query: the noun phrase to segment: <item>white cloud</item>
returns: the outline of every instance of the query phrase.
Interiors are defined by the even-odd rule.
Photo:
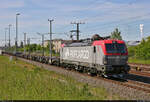
[[[149,12],[150,14],[149,9],[150,11],[149,4],[143,3],[145,4],[131,4],[133,5],[125,4],[121,4],[109,2],[105,2],[107,3],[99,4],[95,5],[95,7],[93,6],[94,7],[90,9],[89,12],[97,12],[99,13],[92,15],[94,16],[88,16],[83,19],[88,20],[88,22],[106,22],[110,21],[123,20],[121,19],[125,20],[128,20],[139,19],[139,20],[144,18],[148,18],[148,16]]]
[[[22,0],[1,0],[0,7],[1,8],[7,9],[8,8],[20,8],[24,6],[24,1]]]

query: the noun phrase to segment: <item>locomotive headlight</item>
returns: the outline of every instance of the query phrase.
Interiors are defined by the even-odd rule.
[[[107,56],[104,56],[103,59],[103,63],[106,64],[108,63],[108,59]]]
[[[127,59],[127,56],[123,56],[120,58],[124,59]]]
[[[128,57],[126,56],[122,56],[121,58],[126,61],[128,60]]]
[[[107,60],[104,60],[104,64],[107,64]]]

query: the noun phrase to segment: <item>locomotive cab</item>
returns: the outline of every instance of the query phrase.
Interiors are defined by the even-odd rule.
[[[98,68],[103,75],[107,77],[110,76],[119,77],[123,77],[123,76],[126,72],[127,74],[130,69],[131,68],[127,65],[128,57],[128,52],[125,44],[124,41],[120,40],[103,40],[99,41],[95,41],[93,44],[93,46],[96,46],[97,50],[96,55],[97,56],[96,59],[97,62],[95,63],[102,66]]]
[[[124,43],[117,43],[117,42],[116,40],[114,44],[114,42],[112,43],[106,43],[105,45],[105,49],[106,51],[104,55],[105,55],[104,57],[105,61],[104,59],[104,64],[113,65],[125,65],[128,59],[126,47]]]

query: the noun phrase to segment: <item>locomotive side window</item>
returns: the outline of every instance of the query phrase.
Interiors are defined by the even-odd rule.
[[[95,53],[96,51],[96,47],[94,46],[93,52]]]
[[[105,44],[107,53],[126,53],[126,49],[125,44],[111,43],[107,43],[109,44]]]

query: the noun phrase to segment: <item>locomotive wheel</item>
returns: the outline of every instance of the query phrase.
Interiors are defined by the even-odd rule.
[[[89,69],[88,69],[87,73],[92,76],[98,75],[97,74],[97,70],[96,70],[92,68],[91,68]]]
[[[90,69],[89,71],[88,69],[87,73],[88,75],[93,76],[93,74]]]
[[[65,69],[69,70],[68,66],[67,68],[66,66]]]
[[[79,70],[80,73],[83,73],[83,70]]]
[[[95,76],[97,74],[95,73],[88,72],[87,74],[91,76]]]
[[[86,73],[89,75],[91,75],[91,73],[89,72]]]
[[[86,67],[83,68],[83,73],[87,73],[88,71]]]
[[[66,65],[65,68],[65,69],[70,70],[71,70],[70,65]]]
[[[98,77],[103,77],[103,75],[101,71],[98,71],[97,74]]]

